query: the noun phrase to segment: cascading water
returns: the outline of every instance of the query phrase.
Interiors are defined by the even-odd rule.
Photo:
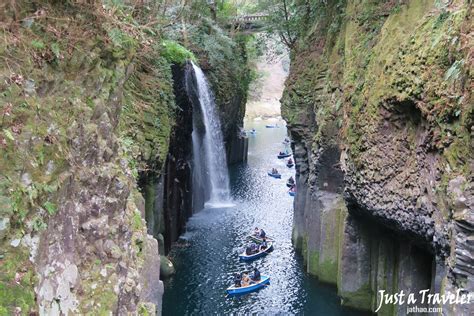
[[[221,207],[229,205],[230,199],[229,181],[225,149],[223,139],[220,121],[216,108],[215,101],[207,80],[203,72],[199,67],[192,63],[195,82],[186,79],[186,89],[191,92],[191,83],[196,85],[194,93],[198,96],[199,109],[194,108],[193,121],[193,131],[192,135],[194,163],[193,180],[196,191],[201,191],[204,195],[205,207]]]

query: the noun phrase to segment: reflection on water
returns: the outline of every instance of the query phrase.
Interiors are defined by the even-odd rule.
[[[285,147],[282,143],[286,135],[286,128],[265,129],[265,122],[251,122],[245,127],[249,129],[255,127],[257,135],[249,135],[249,150],[248,163],[233,166],[230,171],[232,195],[235,207],[205,209],[193,216],[189,221],[185,237],[189,244],[185,247],[175,247],[171,254],[178,274],[165,282],[163,315],[219,315],[235,313],[247,314],[252,313],[275,315],[303,314],[308,315],[359,315],[354,312],[340,307],[335,288],[324,286],[306,274],[302,259],[294,250],[291,242],[293,198],[289,196],[285,182],[294,172],[294,168],[290,169],[285,166],[285,160],[276,159],[277,153]],[[234,272],[252,268],[258,266],[262,274],[271,276],[271,285],[257,292],[235,298],[225,297],[225,290],[232,282]],[[274,252],[251,263],[238,262],[238,254],[243,251],[245,236],[256,227],[263,227],[267,233],[275,239]],[[282,179],[275,179],[267,176],[267,171],[276,166],[282,175]]]

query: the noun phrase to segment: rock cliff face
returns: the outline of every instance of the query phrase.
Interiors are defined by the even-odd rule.
[[[156,174],[145,173],[143,179],[143,187],[145,191],[146,205],[149,233],[154,235],[159,241],[164,240],[162,248],[166,254],[170,249],[173,242],[177,241],[180,235],[185,232],[185,224],[194,211],[199,211],[204,206],[203,193],[197,192],[201,188],[194,187],[192,181],[193,164],[192,149],[192,135],[194,107],[199,104],[199,96],[195,94],[197,88],[189,90],[185,87],[195,85],[192,75],[192,66],[188,63],[181,66],[177,65],[173,66],[173,82],[176,107],[175,126],[171,131],[168,155],[166,159],[164,176],[156,176]],[[247,86],[240,84],[247,80],[246,60],[242,57],[244,53],[243,48],[239,46],[224,34],[220,34],[223,38],[223,45],[229,52],[229,56],[234,62],[226,65],[221,61],[213,66],[209,62],[209,51],[197,51],[200,61],[210,80],[215,96],[222,124],[229,164],[247,160],[248,139],[240,135],[240,130],[243,124]],[[219,34],[213,34],[218,38]]]
[[[4,11],[2,34],[5,40],[0,48],[4,62],[0,68],[2,104],[0,176],[1,189],[0,193],[2,222],[9,224],[1,228],[0,289],[0,314],[28,314],[35,312],[46,315],[101,313],[111,311],[117,314],[154,312],[161,296],[162,286],[153,268],[159,261],[157,242],[146,233],[143,199],[136,188],[137,155],[161,156],[168,147],[149,146],[147,138],[132,138],[123,131],[126,125],[130,133],[137,122],[131,119],[147,92],[137,96],[137,78],[145,78],[150,72],[161,73],[160,66],[144,66],[146,59],[136,53],[141,44],[128,38],[129,34],[117,28],[108,27],[107,8],[83,5],[55,4],[28,1],[14,3],[15,12]],[[153,113],[169,106],[160,98],[145,109]],[[167,142],[166,123],[148,133],[161,136],[160,141]],[[132,146],[140,146],[153,149],[146,153],[132,152]],[[166,114],[160,117],[166,122]]]
[[[192,209],[188,199],[190,173],[188,148],[181,142],[191,134],[189,121],[191,108],[182,107],[180,86],[172,83],[183,73],[183,67],[174,67],[161,53],[160,37],[150,30],[147,17],[152,17],[153,2],[142,1],[129,5],[115,6],[110,3],[83,1],[17,1],[0,5],[1,34],[4,40],[0,45],[0,171],[0,315],[27,315],[38,313],[43,315],[92,314],[136,314],[151,315],[161,310],[160,258],[165,252],[165,240],[169,244],[176,239]],[[239,89],[225,108],[234,106],[241,110],[244,98],[238,97]],[[236,126],[241,118],[236,113],[230,125]],[[179,212],[185,212],[184,218],[174,219]]]
[[[288,123],[296,162],[298,191],[295,201],[293,241],[305,257],[308,271],[325,282],[336,284],[344,305],[374,311],[378,305],[377,291],[384,290],[391,294],[402,290],[410,292],[427,289],[437,292],[473,291],[474,281],[471,268],[474,263],[472,244],[474,219],[474,201],[472,183],[473,149],[472,55],[472,41],[468,34],[472,28],[471,5],[462,1],[452,1],[446,6],[429,1],[333,1],[317,7],[318,16],[293,51],[290,72],[282,102],[283,114]],[[389,315],[406,313],[406,307],[385,305],[379,313]],[[444,305],[445,313],[468,313],[470,305]]]

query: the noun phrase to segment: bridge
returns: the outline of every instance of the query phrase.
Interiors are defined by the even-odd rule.
[[[231,18],[226,26],[232,30],[230,31],[245,32],[254,32],[264,28],[266,20],[270,17],[265,14],[254,14],[256,15],[251,15],[239,16]]]

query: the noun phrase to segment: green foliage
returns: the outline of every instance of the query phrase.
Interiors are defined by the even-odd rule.
[[[138,211],[137,211],[133,214],[132,223],[132,228],[136,231],[142,229],[143,225],[143,224],[140,212]]]
[[[55,42],[50,45],[51,49],[51,50],[55,56],[56,58],[60,58],[61,54],[61,51],[58,43]]]
[[[32,40],[31,42],[31,46],[36,49],[44,49],[45,47],[45,45],[43,41],[39,40]]]
[[[188,60],[196,61],[196,58],[193,53],[177,42],[170,40],[164,40],[161,44],[161,56],[165,58],[169,63],[175,64],[182,65]]]
[[[0,315],[13,315],[14,307],[20,307],[22,311],[22,315],[28,315],[30,310],[34,309],[36,305],[35,302],[34,285],[36,281],[33,272],[33,268],[29,261],[27,251],[21,247],[14,248],[16,249],[11,248],[4,253],[4,258],[0,260]],[[20,278],[19,282],[16,282],[17,274],[18,271],[27,271],[20,274]],[[5,246],[0,244],[1,250],[7,250]]]
[[[44,203],[43,206],[45,208],[49,215],[53,215],[57,212],[57,208],[56,205],[48,201]]]
[[[32,223],[32,227],[34,231],[41,231],[47,228],[47,224],[46,224],[41,216],[37,215],[33,218]]]
[[[11,132],[9,131],[11,130],[5,129],[4,128],[3,132],[6,138],[12,141],[16,140],[15,139]]]
[[[136,40],[130,36],[120,29],[118,28],[112,28],[112,29],[108,31],[109,38],[110,38],[113,44],[117,47],[124,48],[122,49],[127,49],[135,47],[137,44]]]

